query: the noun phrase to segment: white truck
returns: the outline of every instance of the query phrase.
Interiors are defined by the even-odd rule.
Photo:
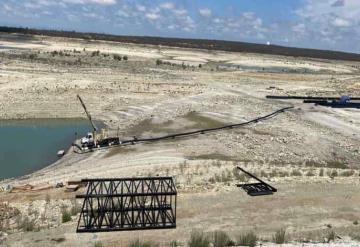
[[[86,147],[93,146],[94,144],[94,140],[93,133],[89,132],[88,132],[86,136],[81,138],[81,143],[82,147]]]

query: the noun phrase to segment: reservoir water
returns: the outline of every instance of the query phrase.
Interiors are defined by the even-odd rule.
[[[75,138],[75,133],[77,133],[77,138],[86,134],[91,128],[87,120],[79,119],[38,119],[36,120],[0,120],[0,180],[6,178],[21,176],[42,168],[58,160],[57,153],[60,149],[68,150]]]

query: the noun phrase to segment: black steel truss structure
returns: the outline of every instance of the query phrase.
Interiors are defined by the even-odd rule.
[[[82,182],[87,183],[87,192],[83,195],[77,195],[76,198],[84,200],[77,228],[77,232],[102,232],[115,231],[136,230],[176,228],[176,199],[177,193],[175,184],[172,177],[146,177],[144,178],[99,179],[83,179]]]
[[[253,178],[258,181],[258,183],[254,183],[238,184],[237,186],[241,188],[245,191],[246,191],[248,195],[253,196],[271,195],[272,194],[278,191],[277,190],[277,189],[266,183],[258,178],[254,175],[246,171],[240,167],[236,167],[240,170],[249,176]]]

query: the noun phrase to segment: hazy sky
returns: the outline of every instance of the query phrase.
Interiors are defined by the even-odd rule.
[[[163,36],[218,39],[278,44],[280,45],[338,50],[360,53],[360,0],[199,0],[177,0],[173,1],[155,0],[0,0],[0,25],[69,30],[129,35]]]

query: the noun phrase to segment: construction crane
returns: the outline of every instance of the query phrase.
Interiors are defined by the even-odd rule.
[[[96,146],[96,140],[95,136],[98,129],[97,128],[93,121],[91,116],[89,112],[88,112],[86,107],[82,99],[78,94],[77,97],[79,100],[86,114],[93,129],[93,131],[92,133],[88,132],[85,138],[84,136],[81,140],[82,147],[83,146],[91,147]]]

